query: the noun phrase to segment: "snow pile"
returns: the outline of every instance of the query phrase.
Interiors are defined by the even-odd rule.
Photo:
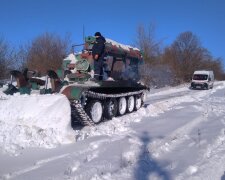
[[[19,156],[13,157],[0,152],[0,179],[116,179],[159,179],[174,179],[178,180],[189,179],[224,179],[225,143],[225,82],[215,82],[214,88],[209,90],[191,90],[188,85],[173,88],[169,87],[152,90],[147,96],[145,105],[137,111],[120,117],[116,117],[109,121],[105,121],[93,127],[79,127],[69,135],[73,135],[77,142],[59,147],[56,145],[64,142],[60,139],[69,139],[64,135],[66,130],[70,124],[66,113],[63,113],[64,120],[57,115],[69,109],[67,99],[61,95],[37,96],[32,95],[31,97],[17,95],[13,96],[7,96],[0,93],[0,147],[7,152],[20,152]],[[45,113],[46,117],[35,114],[39,119],[34,120],[32,115],[29,120],[27,116],[37,112],[30,108],[25,102],[32,104],[35,108],[39,108],[39,113]],[[53,147],[58,147],[48,150],[36,147]],[[13,117],[12,113],[16,110],[20,112]],[[54,126],[53,130],[59,129],[53,133],[49,125]],[[18,109],[19,102],[22,103],[22,108]],[[4,110],[2,105],[7,106]],[[20,148],[27,148],[24,150],[20,150]],[[28,147],[35,147],[30,150]]]
[[[0,92],[0,149],[4,152],[9,152],[14,154],[18,154],[20,149],[23,149],[27,147],[41,147],[50,148],[55,147],[60,144],[70,143],[74,141],[73,132],[71,127],[70,114],[70,105],[68,99],[63,95],[22,95],[16,94],[13,96],[8,96]]]
[[[134,122],[134,120],[130,120],[127,118],[131,116],[129,115],[124,115],[124,117],[119,117],[121,118],[115,117],[113,119],[106,122],[103,122],[99,124],[96,126],[87,126],[85,127],[81,130],[75,130],[75,133],[76,141],[81,141],[88,138],[95,136],[100,136],[105,135],[109,136],[117,134],[119,136],[128,134],[126,133],[132,130],[127,126],[132,122]]]
[[[71,61],[70,64],[75,64],[78,60],[74,54],[72,53],[71,53],[63,60],[66,61]]]

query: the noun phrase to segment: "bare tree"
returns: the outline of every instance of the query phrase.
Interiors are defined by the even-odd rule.
[[[172,44],[172,45],[166,48],[163,55],[162,59],[164,64],[168,64],[175,75],[175,80],[178,83],[184,82],[188,82],[190,79],[192,75],[195,70],[214,70],[215,73],[218,78],[222,78],[224,73],[223,70],[222,66],[221,59],[214,59],[211,55],[209,51],[201,45],[200,41],[196,35],[189,31],[183,33],[181,33]]]
[[[140,73],[142,81],[146,84],[153,87],[161,87],[166,85],[170,85],[174,82],[172,82],[173,76],[171,71],[168,65],[164,64],[161,63],[161,50],[162,42],[155,39],[155,27],[151,24],[146,31],[143,25],[139,25],[137,29],[137,38],[136,43],[137,45],[143,53],[144,64],[140,67]]]
[[[213,59],[212,57],[204,61],[204,63],[202,65],[203,68],[201,69],[211,70],[215,71],[214,72],[215,79],[220,80],[224,80],[225,78],[225,73],[223,67],[222,59],[221,58]]]
[[[13,56],[14,62],[14,64],[16,68],[15,69],[23,71],[22,70],[27,67],[28,55],[30,49],[30,45],[28,43],[24,45],[20,45],[17,49]]]
[[[67,36],[63,39],[58,36],[54,34],[48,33],[44,33],[33,40],[30,47],[28,51],[27,65],[29,69],[37,70],[39,72],[43,75],[50,69],[55,70],[61,67],[62,61],[64,57],[65,57],[69,50],[69,47],[70,37]]]
[[[0,79],[3,79],[9,77],[9,73],[10,69],[12,69],[14,64],[13,63],[13,54],[14,52],[12,48],[11,49],[8,42],[6,42],[2,37],[0,40]]]
[[[143,59],[144,59],[146,63],[151,64],[155,64],[160,54],[160,45],[161,43],[155,40],[155,28],[151,23],[148,28],[147,31],[143,25],[139,25],[137,29],[137,33],[136,44],[141,50],[143,53]]]
[[[189,81],[192,74],[195,69],[199,69],[201,66],[203,60],[204,60],[205,56],[208,56],[208,52],[206,49],[202,48],[200,41],[196,35],[195,36],[192,32],[186,31],[188,32],[181,33],[172,44],[171,46],[166,48],[165,50],[164,57],[163,56],[164,62],[165,62],[170,65],[178,81]]]

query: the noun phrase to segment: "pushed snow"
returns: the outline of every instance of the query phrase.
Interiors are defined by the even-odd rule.
[[[191,166],[187,169],[187,173],[191,175],[197,172],[198,168],[199,167]]]
[[[0,94],[0,147],[3,152],[8,152],[18,154],[20,149],[28,147],[40,147],[51,148],[61,144],[69,143],[74,141],[70,120],[70,105],[68,99],[63,95],[21,95],[7,96],[3,94]]]
[[[70,109],[68,100],[63,95],[47,95],[43,96],[37,95],[28,96],[22,95],[8,96],[0,92],[0,148],[4,153],[0,152],[0,179],[14,179],[18,180],[29,179],[39,180],[40,179],[78,179],[82,180],[91,179],[128,179],[132,180],[141,179],[174,179],[179,180],[218,179],[225,180],[225,174],[224,164],[225,160],[225,81],[215,82],[214,88],[209,90],[193,90],[189,89],[189,84],[175,87],[167,87],[160,89],[153,89],[147,96],[145,105],[137,111],[120,117],[113,118],[112,120],[103,122],[93,127],[78,127],[72,132],[70,126]],[[8,156],[10,154],[19,156]],[[71,144],[63,144],[67,142]]]

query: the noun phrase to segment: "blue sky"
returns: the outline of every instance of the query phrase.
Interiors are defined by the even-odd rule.
[[[123,0],[38,0],[34,1],[30,0],[0,0],[0,37],[4,37],[8,41],[16,45],[25,43],[45,32],[52,32],[63,36],[67,33],[71,33],[73,43],[82,43],[83,27],[84,26],[86,35],[92,35],[98,30],[106,37],[125,44],[134,44],[137,26],[141,23],[147,27],[154,23],[155,29],[156,40],[163,40],[164,45],[172,43],[180,33],[187,31],[191,31],[200,38],[202,45],[210,51],[214,57],[220,57],[225,60],[225,0]]]

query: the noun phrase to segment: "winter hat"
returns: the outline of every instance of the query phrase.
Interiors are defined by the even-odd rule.
[[[101,36],[101,33],[100,32],[96,32],[95,35],[96,36]]]

